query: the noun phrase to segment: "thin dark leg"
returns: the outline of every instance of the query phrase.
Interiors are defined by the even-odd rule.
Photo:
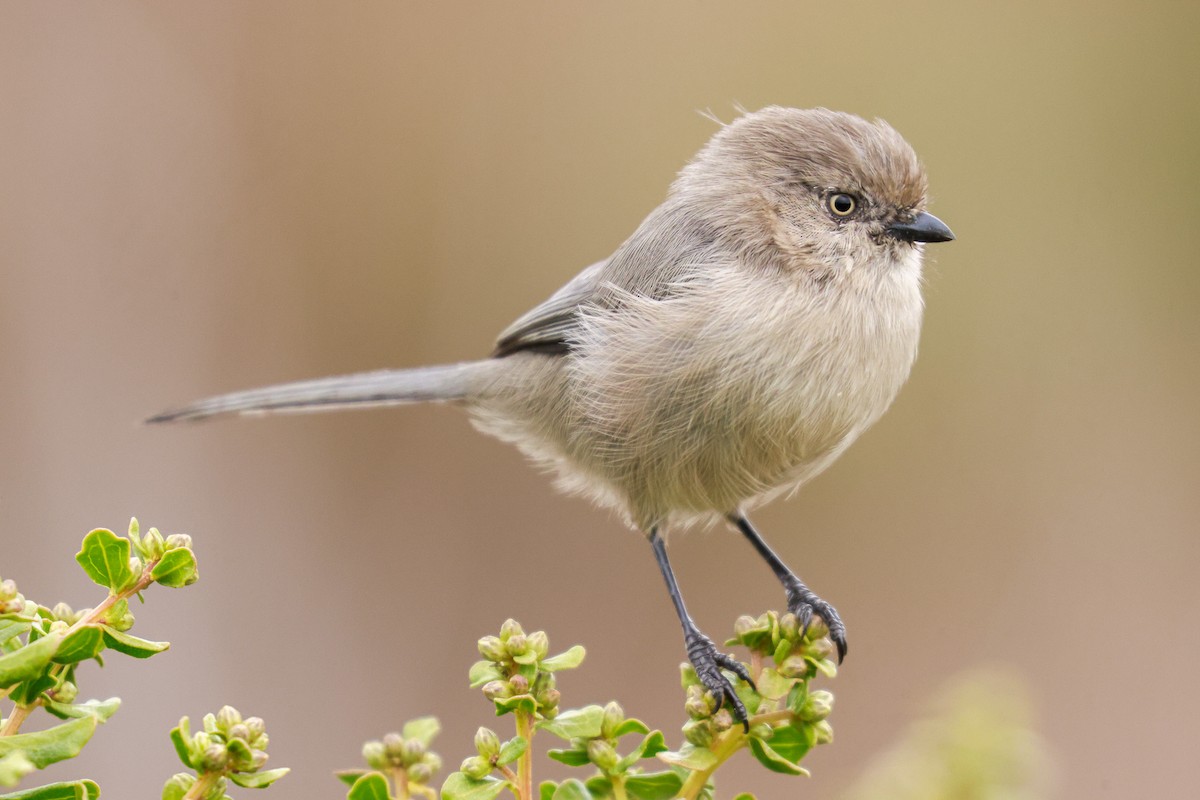
[[[800,621],[802,628],[806,629],[814,613],[822,617],[829,628],[831,638],[837,647],[840,664],[847,651],[845,626],[835,608],[813,593],[786,565],[769,546],[743,514],[733,514],[728,518],[750,542],[771,568],[786,590],[789,610]]]
[[[685,647],[690,661],[701,681],[716,700],[718,710],[727,700],[732,708],[734,717],[749,731],[747,711],[735,692],[732,683],[718,668],[722,667],[736,673],[742,680],[754,685],[745,666],[731,657],[718,651],[711,639],[700,631],[688,613],[666,553],[665,544],[656,529],[651,531],[649,537],[656,559],[684,632]]]

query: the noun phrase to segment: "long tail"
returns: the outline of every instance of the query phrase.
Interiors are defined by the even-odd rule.
[[[258,414],[278,412],[309,412],[351,407],[377,407],[419,402],[459,400],[467,397],[491,364],[487,360],[404,370],[385,370],[292,383],[233,393],[201,400],[181,408],[164,412],[149,418],[147,423],[158,423],[200,420],[226,414]]]

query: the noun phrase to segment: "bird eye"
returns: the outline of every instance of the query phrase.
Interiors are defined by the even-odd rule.
[[[830,212],[837,217],[847,217],[855,211],[858,205],[855,197],[849,194],[843,193],[834,193],[828,196],[827,202]]]

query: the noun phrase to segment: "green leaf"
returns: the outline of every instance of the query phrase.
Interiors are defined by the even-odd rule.
[[[167,551],[151,571],[151,576],[155,582],[168,587],[177,588],[194,583],[198,578],[197,562],[191,550],[186,547],[181,547]]]
[[[192,737],[190,731],[190,720],[185,716],[175,728],[170,731],[170,738],[182,763],[187,767],[193,769],[197,768],[190,753],[190,744]]]
[[[55,726],[49,729],[32,733],[18,734],[0,738],[0,757],[5,756],[14,751],[21,751],[37,768],[42,769],[50,764],[77,756],[93,734],[99,722],[95,717],[84,717]]]
[[[610,800],[613,796],[614,792],[612,782],[609,778],[601,774],[598,774],[593,776],[585,781],[585,786],[593,797],[605,800]]]
[[[37,701],[43,692],[50,690],[57,684],[56,678],[51,675],[48,668],[35,678],[16,685],[10,690],[9,699],[19,705],[30,705]]]
[[[640,720],[635,718],[627,718],[615,727],[613,737],[618,739],[630,733],[639,733],[643,735],[649,734],[650,730],[648,726]]]
[[[551,800],[555,791],[557,790],[558,785],[556,782],[547,780],[540,783],[538,789],[539,800]]]
[[[170,647],[170,642],[158,642],[146,640],[114,629],[106,625],[101,625],[100,628],[106,645],[113,650],[140,659],[148,658],[166,650]]]
[[[0,800],[94,800],[100,797],[100,788],[96,783],[90,780],[77,781],[56,783],[8,794],[0,795]]]
[[[30,630],[31,624],[30,620],[16,619],[6,619],[0,618],[0,644],[3,644],[18,636],[25,634]]]
[[[551,672],[576,668],[583,662],[586,652],[583,646],[577,644],[565,652],[543,660],[540,665],[542,671]]]
[[[756,681],[757,691],[762,697],[772,700],[782,699],[791,689],[796,679],[783,677],[773,668],[768,667],[762,670]]]
[[[440,731],[440,724],[437,718],[432,716],[427,716],[410,720],[404,724],[401,735],[405,739],[415,739],[428,748],[434,739]]]
[[[496,760],[496,766],[502,766],[517,760],[526,750],[528,746],[527,740],[520,736],[516,736],[506,742],[502,745]]]
[[[461,772],[450,773],[441,789],[441,800],[492,800],[510,786],[509,782],[490,777],[486,777],[480,780],[474,780]],[[357,798],[348,798],[348,800],[357,800]]]
[[[475,662],[470,669],[469,674],[470,688],[478,688],[489,682],[505,678],[503,671],[492,662],[484,660]]]
[[[825,658],[817,660],[806,656],[805,660],[811,664],[820,672],[829,678],[835,678],[837,674],[837,666],[832,660]]]
[[[815,744],[815,732],[812,728],[801,723],[796,723],[802,727],[787,725],[776,728],[770,740],[770,747],[784,758],[794,763],[798,763]]]
[[[502,715],[520,710],[526,713],[533,714],[536,710],[536,701],[532,695],[528,694],[519,694],[506,699],[499,700],[495,700],[496,716],[502,716]]]
[[[755,796],[750,793],[742,793],[738,795],[732,800],[756,800]]]
[[[537,729],[545,730],[564,739],[585,738],[593,738],[601,736],[604,713],[604,708],[598,705],[592,705],[579,709],[573,709],[561,712],[555,719],[539,721]]]
[[[244,773],[234,772],[229,774],[228,778],[237,785],[244,788],[266,788],[279,779],[290,772],[290,768],[279,768],[252,773]]]
[[[674,772],[667,771],[630,776],[625,783],[627,793],[632,800],[669,800],[677,795],[682,786],[683,782],[680,776]]]
[[[551,797],[551,800],[593,800],[592,796],[584,784],[578,780],[574,779],[568,779],[559,785]]]
[[[548,757],[554,760],[569,766],[584,766],[590,762],[587,751],[583,749],[574,748],[572,749],[550,749],[547,753]]]
[[[624,772],[637,761],[643,758],[650,758],[668,750],[665,744],[663,734],[659,731],[655,731],[645,737],[638,747],[618,762],[617,771]]]
[[[388,781],[380,772],[369,772],[359,777],[351,787],[347,795],[347,800],[390,800]]]
[[[718,760],[715,754],[707,748],[701,748],[687,742],[679,751],[664,751],[657,754],[657,758],[669,764],[679,766],[694,771],[706,770],[716,765]]]
[[[98,627],[90,625],[86,625],[72,630],[65,636],[52,661],[59,664],[72,664],[93,658],[104,649],[104,638]]]
[[[90,717],[94,718],[99,722],[106,722],[119,707],[121,702],[119,698],[114,697],[104,701],[94,699],[81,703],[59,703],[47,698],[43,700],[43,704],[47,711],[61,719],[81,718]]]
[[[56,632],[39,639],[13,652],[0,656],[0,687],[7,687],[34,678],[48,666],[62,643],[66,635],[62,632]]]
[[[808,691],[807,683],[803,681],[798,681],[789,692],[786,702],[786,707],[794,714],[799,714],[806,702]]]
[[[782,756],[763,740],[752,735],[749,739],[750,749],[757,760],[769,769],[775,772],[794,775],[809,775],[808,771]]]
[[[130,555],[130,542],[106,529],[95,529],[84,537],[81,550],[76,556],[77,561],[92,580],[115,594],[132,583],[136,579],[129,565]]]
[[[340,770],[335,772],[335,776],[345,784],[351,786],[360,778],[371,771],[363,769],[355,769],[353,770]]]
[[[0,786],[15,786],[25,775],[36,770],[35,765],[20,751],[14,751],[3,757],[0,757]]]

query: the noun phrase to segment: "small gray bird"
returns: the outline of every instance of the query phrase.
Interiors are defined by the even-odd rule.
[[[749,681],[747,671],[699,630],[685,608],[663,544],[666,530],[726,519],[748,539],[783,583],[789,609],[806,626],[815,613],[826,622],[841,659],[846,653],[845,626],[834,608],[811,591],[769,547],[745,516],[748,510],[796,489],[822,471],[886,410],[907,378],[916,355],[923,308],[921,292],[923,244],[953,240],[951,229],[925,210],[927,178],[915,152],[891,126],[840,112],[768,107],[723,126],[676,178],[665,200],[609,258],[586,269],[502,333],[490,358],[465,363],[319,379],[220,396],[156,416],[150,422],[196,420],[223,414],[302,411],[448,400],[465,406],[478,428],[509,442],[557,473],[559,486],[615,510],[648,537],[681,624],[689,660],[718,703],[728,701],[743,724],[747,715],[722,667]]]

